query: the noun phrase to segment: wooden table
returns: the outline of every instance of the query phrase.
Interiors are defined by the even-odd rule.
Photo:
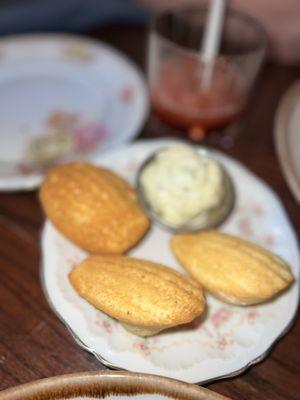
[[[37,198],[37,192],[30,193],[0,194],[0,389],[40,378],[67,373],[90,370],[105,369],[93,356],[79,348],[66,329],[50,309],[42,291],[39,278],[40,248],[39,244],[40,232],[43,222],[43,216]],[[222,150],[241,161],[272,186],[283,202],[298,234],[300,230],[300,210],[290,193],[280,171],[274,151],[273,140],[273,125],[274,115],[279,99],[291,83],[300,77],[300,68],[275,65],[266,65],[256,88],[250,105],[242,120],[241,131],[233,146]],[[300,399],[300,318],[290,331],[275,347],[267,359],[252,368],[237,378],[224,380],[208,385],[211,389],[238,400],[247,399],[271,399],[275,400]],[[122,50],[138,64],[143,66],[144,60],[146,33],[144,29],[123,27],[104,29],[91,35],[111,43]],[[151,117],[143,130],[142,137],[155,137],[176,134],[173,130],[162,128]]]

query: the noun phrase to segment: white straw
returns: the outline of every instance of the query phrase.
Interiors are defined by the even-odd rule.
[[[219,52],[220,45],[224,18],[226,5],[226,0],[211,0],[208,12],[208,15],[205,28],[203,37],[201,53],[202,59],[204,63],[204,68],[202,80],[202,84],[204,88],[208,88],[212,77],[213,65],[213,61]]]

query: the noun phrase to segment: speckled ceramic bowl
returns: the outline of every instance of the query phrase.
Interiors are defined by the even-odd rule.
[[[162,400],[166,399],[187,400],[229,400],[228,398],[215,393],[207,389],[175,380],[153,375],[137,374],[126,372],[101,371],[99,372],[90,372],[59,376],[40,380],[11,388],[0,392],[0,400],[55,400],[70,399],[75,400],[107,399],[132,400],[136,399],[151,400]]]

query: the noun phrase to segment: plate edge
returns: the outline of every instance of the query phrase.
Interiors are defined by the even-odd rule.
[[[275,118],[274,139],[276,152],[283,175],[287,183],[290,190],[294,196],[296,200],[300,203],[300,183],[295,173],[291,162],[289,158],[289,152],[286,140],[284,139],[287,135],[288,128],[289,122],[288,122],[291,112],[295,105],[296,100],[300,94],[300,80],[291,86],[286,92],[283,96],[276,111]]]

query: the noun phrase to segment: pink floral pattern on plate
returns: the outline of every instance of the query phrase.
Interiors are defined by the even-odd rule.
[[[120,96],[121,103],[122,102],[126,104],[126,103],[130,103],[133,101],[135,94],[135,88],[132,84],[128,83],[121,89]]]
[[[240,369],[262,355],[280,334],[297,306],[298,282],[288,291],[278,298],[264,304],[250,307],[239,307],[226,304],[207,294],[207,313],[186,326],[175,327],[148,338],[139,338],[125,330],[121,324],[101,312],[79,297],[69,283],[67,276],[71,268],[86,255],[61,236],[53,227],[47,225],[43,250],[45,261],[46,286],[55,307],[84,343],[111,363],[123,368],[169,376],[192,382],[203,381],[231,373]],[[251,175],[226,158],[224,162],[235,182],[238,195],[237,205],[233,213],[222,227],[223,230],[271,248],[289,261],[296,272],[298,267],[295,263],[298,256],[296,243],[291,243],[289,226],[285,216],[264,186]],[[135,257],[145,258],[168,265],[179,271],[184,272],[171,254],[168,243],[171,235],[154,225],[150,232],[130,254]],[[157,149],[154,145],[151,151],[147,151],[140,145],[136,144],[112,155],[101,158],[101,164],[116,171],[133,183],[138,165],[150,154]],[[256,190],[255,200],[248,195]],[[56,254],[56,263],[51,259]],[[54,248],[48,247],[53,244]]]
[[[256,242],[267,248],[271,250],[276,246],[276,232],[265,232],[261,229],[262,233],[258,231],[257,227],[260,223],[262,227],[266,213],[265,207],[255,201],[247,202],[243,205],[239,205],[236,210],[236,229],[238,234],[242,237],[248,240]]]
[[[82,156],[89,152],[101,144],[101,142],[109,137],[108,131],[105,125],[97,121],[88,119],[78,113],[61,110],[54,110],[45,121],[43,129],[44,133],[37,137],[33,137],[28,143],[25,153],[24,161],[18,163],[19,172],[25,175],[44,170],[60,162],[70,159],[75,155],[78,157]]]

